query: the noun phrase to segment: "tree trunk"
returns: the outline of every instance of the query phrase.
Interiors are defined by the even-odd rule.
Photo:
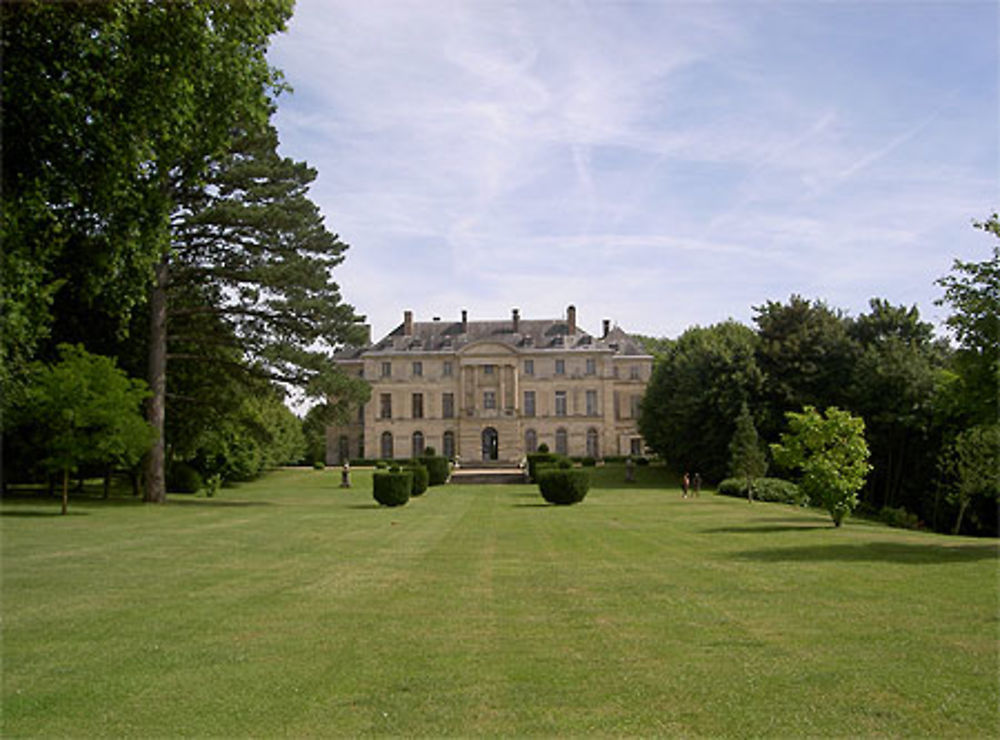
[[[152,393],[148,408],[148,419],[156,434],[156,438],[147,457],[146,485],[145,502],[162,503],[166,501],[165,471],[165,420],[167,345],[166,294],[168,275],[168,258],[165,254],[155,268],[155,277],[150,298],[149,383]]]
[[[965,511],[966,511],[969,501],[969,497],[963,497],[961,501],[957,519],[952,534],[957,535],[959,534]]]
[[[68,501],[69,475],[69,470],[64,468],[63,474],[62,497],[61,515],[67,515]]]

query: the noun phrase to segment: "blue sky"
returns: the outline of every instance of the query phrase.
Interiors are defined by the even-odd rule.
[[[573,303],[583,328],[596,333],[606,317],[630,331],[673,338],[687,328],[732,318],[750,324],[754,306],[797,293],[858,315],[874,296],[918,308],[936,324],[945,316],[934,281],[948,272],[954,258],[986,260],[992,240],[970,226],[1000,208],[998,145],[998,4],[994,2],[626,2],[299,0],[288,31],[275,39],[270,56],[295,91],[280,97],[276,121],[285,155],[306,160],[321,173],[311,192],[333,230],[352,246],[336,275],[346,299],[370,319],[377,337],[397,326],[406,308],[418,318],[505,318],[515,306],[525,318],[558,317]]]

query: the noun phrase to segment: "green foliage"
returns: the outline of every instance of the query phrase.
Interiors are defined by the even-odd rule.
[[[409,471],[399,471],[395,472],[374,472],[373,477],[373,497],[381,505],[392,507],[404,505],[409,501],[413,487],[413,473]]]
[[[648,447],[676,469],[699,469],[708,480],[717,480],[725,476],[728,461],[727,449],[741,405],[759,394],[763,378],[756,359],[757,340],[752,330],[733,321],[729,321],[706,328],[696,327],[684,332],[657,361],[642,403],[638,425]]]
[[[312,465],[313,469],[318,470],[324,470],[326,466],[322,460],[317,460],[313,461]]]
[[[89,354],[81,346],[59,345],[59,362],[53,364],[33,363],[28,380],[12,411],[13,425],[33,445],[42,466],[50,472],[62,472],[64,477],[87,463],[110,464],[132,467],[149,448],[153,440],[153,431],[141,416],[141,405],[150,393],[142,380],[128,378],[110,358]]]
[[[948,494],[948,500],[959,508],[953,530],[956,535],[961,531],[964,516],[970,505],[975,499],[983,499],[993,504],[1000,500],[1000,424],[978,425],[963,431],[942,453],[941,466],[945,474],[953,481]]]
[[[412,483],[411,496],[416,497],[422,495],[427,489],[429,485],[429,473],[428,468],[422,462],[414,462],[401,469],[412,473]]]
[[[729,446],[730,458],[729,472],[733,475],[744,479],[748,500],[752,500],[755,491],[754,480],[763,476],[767,470],[767,463],[766,454],[760,442],[752,417],[745,402],[736,421],[736,428]]]
[[[537,450],[538,453],[549,453],[550,449],[547,444],[543,442],[543,443],[539,444]]]
[[[204,482],[198,471],[186,463],[182,462],[174,462],[167,469],[166,483],[168,492],[185,493],[196,493],[204,487]],[[219,476],[211,476],[216,480]]]
[[[527,461],[529,477],[533,483],[538,481],[537,474],[539,466],[546,465],[555,465],[560,456],[544,451],[540,451],[533,453],[528,453],[526,457]]]
[[[824,415],[809,405],[801,413],[791,412],[787,413],[788,431],[781,434],[781,443],[770,445],[776,463],[788,469],[801,469],[802,475],[799,487],[811,503],[826,508],[837,528],[857,504],[857,495],[870,469],[868,448],[864,436],[864,420],[836,407],[830,407]]]
[[[433,448],[425,448],[425,455],[419,459],[420,464],[428,470],[429,476],[429,486],[435,486],[445,484],[448,480],[450,473],[450,463],[446,457],[433,455]]]
[[[946,321],[961,346],[956,358],[956,368],[963,382],[964,410],[973,424],[991,423],[997,419],[997,401],[1000,396],[1000,246],[993,245],[989,259],[979,262],[954,261],[951,274],[936,281],[945,291],[944,297],[937,301],[938,305],[948,304],[953,311]],[[977,228],[1000,239],[1000,218],[994,213],[986,222],[974,224]]]
[[[590,483],[590,472],[578,469],[559,469],[546,469],[540,472],[538,481],[539,489],[544,499],[549,503],[559,505],[569,505],[577,503],[584,499],[589,489]]]
[[[800,505],[804,498],[795,484],[782,479],[761,477],[753,480],[752,498],[759,501],[784,503]],[[720,482],[717,488],[717,492],[722,495],[751,499],[751,495],[746,477],[727,478]]]
[[[911,513],[902,507],[892,507],[886,506],[881,509],[878,514],[879,521],[891,527],[915,530],[920,528],[920,521],[916,514]]]
[[[843,405],[847,377],[849,379],[855,350],[847,332],[849,322],[841,312],[833,310],[822,301],[810,301],[793,294],[787,304],[770,301],[755,308],[754,321],[758,328],[757,363],[767,380],[762,390],[768,417],[759,425],[764,437],[773,439],[781,427],[784,414],[807,406]]]
[[[581,459],[581,465],[584,467],[596,467],[596,458],[588,456]]]
[[[143,299],[151,266],[166,248],[171,208],[168,182],[192,182],[201,175],[206,159],[226,146],[234,119],[262,120],[268,109],[267,96],[279,89],[276,73],[268,66],[265,54],[268,36],[282,29],[291,12],[290,0],[270,0],[253,3],[221,3],[198,0],[181,4],[115,0],[97,3],[80,1],[3,3],[0,7],[4,68],[2,79],[3,198],[0,202],[0,236],[5,252],[0,297],[0,383],[6,385],[7,373],[21,372],[51,329],[51,303],[58,293],[70,294],[75,307],[114,317],[120,324]]]

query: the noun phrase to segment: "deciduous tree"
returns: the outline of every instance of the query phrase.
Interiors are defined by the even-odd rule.
[[[868,461],[869,453],[864,434],[864,420],[832,406],[823,414],[808,405],[801,413],[791,412],[787,413],[788,431],[781,434],[781,443],[770,445],[776,463],[789,469],[801,469],[800,488],[813,505],[821,505],[829,512],[836,527],[840,526],[843,520],[857,505],[857,493],[861,488],[870,469]]]

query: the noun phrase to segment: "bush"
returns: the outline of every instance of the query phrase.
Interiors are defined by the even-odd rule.
[[[574,504],[584,499],[589,488],[590,482],[590,473],[584,470],[562,469],[547,469],[540,473],[540,477],[538,482],[540,491],[544,499],[551,504],[562,505]]]
[[[312,467],[316,470],[324,470],[326,466],[323,460],[317,460],[313,462]]]
[[[422,457],[428,457],[432,458],[437,456],[436,453],[436,449],[432,446],[426,446],[423,452]]]
[[[375,462],[375,468],[379,470],[384,470],[389,468],[388,462],[384,460],[379,460]]]
[[[447,482],[450,472],[450,463],[446,457],[429,455],[420,458],[419,464],[425,467],[429,474],[429,485],[434,486],[441,485]]]
[[[537,453],[549,453],[550,449],[546,443],[543,443],[537,446]]]
[[[908,511],[903,507],[896,508],[885,506],[878,512],[878,519],[882,522],[891,527],[910,529],[920,529],[921,525],[918,516]]]
[[[421,495],[427,490],[429,482],[429,473],[428,468],[421,464],[412,464],[403,469],[412,474],[412,484],[411,495],[415,497]]]
[[[637,465],[642,466],[648,466],[650,463],[649,458],[642,456],[634,458],[634,461]]]
[[[596,458],[588,456],[582,459],[581,463],[583,467],[596,467]]]
[[[376,467],[378,462],[378,461],[374,459],[362,458],[356,458],[354,459],[350,459],[349,462],[351,467]]]
[[[531,481],[538,482],[537,475],[537,469],[539,465],[554,465],[558,459],[558,456],[547,452],[527,453],[528,474]]]
[[[557,467],[560,469],[573,469],[573,463],[571,459],[565,458],[559,458],[557,461]]]
[[[795,484],[782,479],[765,477],[754,480],[754,499],[759,501],[798,504],[803,503],[803,496]],[[718,494],[736,497],[747,498],[746,478],[729,478],[722,481],[717,488]]]
[[[182,462],[174,462],[169,467],[167,471],[166,480],[167,489],[169,492],[182,493],[197,493],[203,486],[203,481],[201,475],[193,467],[186,463]]]
[[[406,504],[410,498],[413,485],[413,474],[409,471],[399,472],[377,472],[373,474],[373,497],[379,504],[392,507]]]

